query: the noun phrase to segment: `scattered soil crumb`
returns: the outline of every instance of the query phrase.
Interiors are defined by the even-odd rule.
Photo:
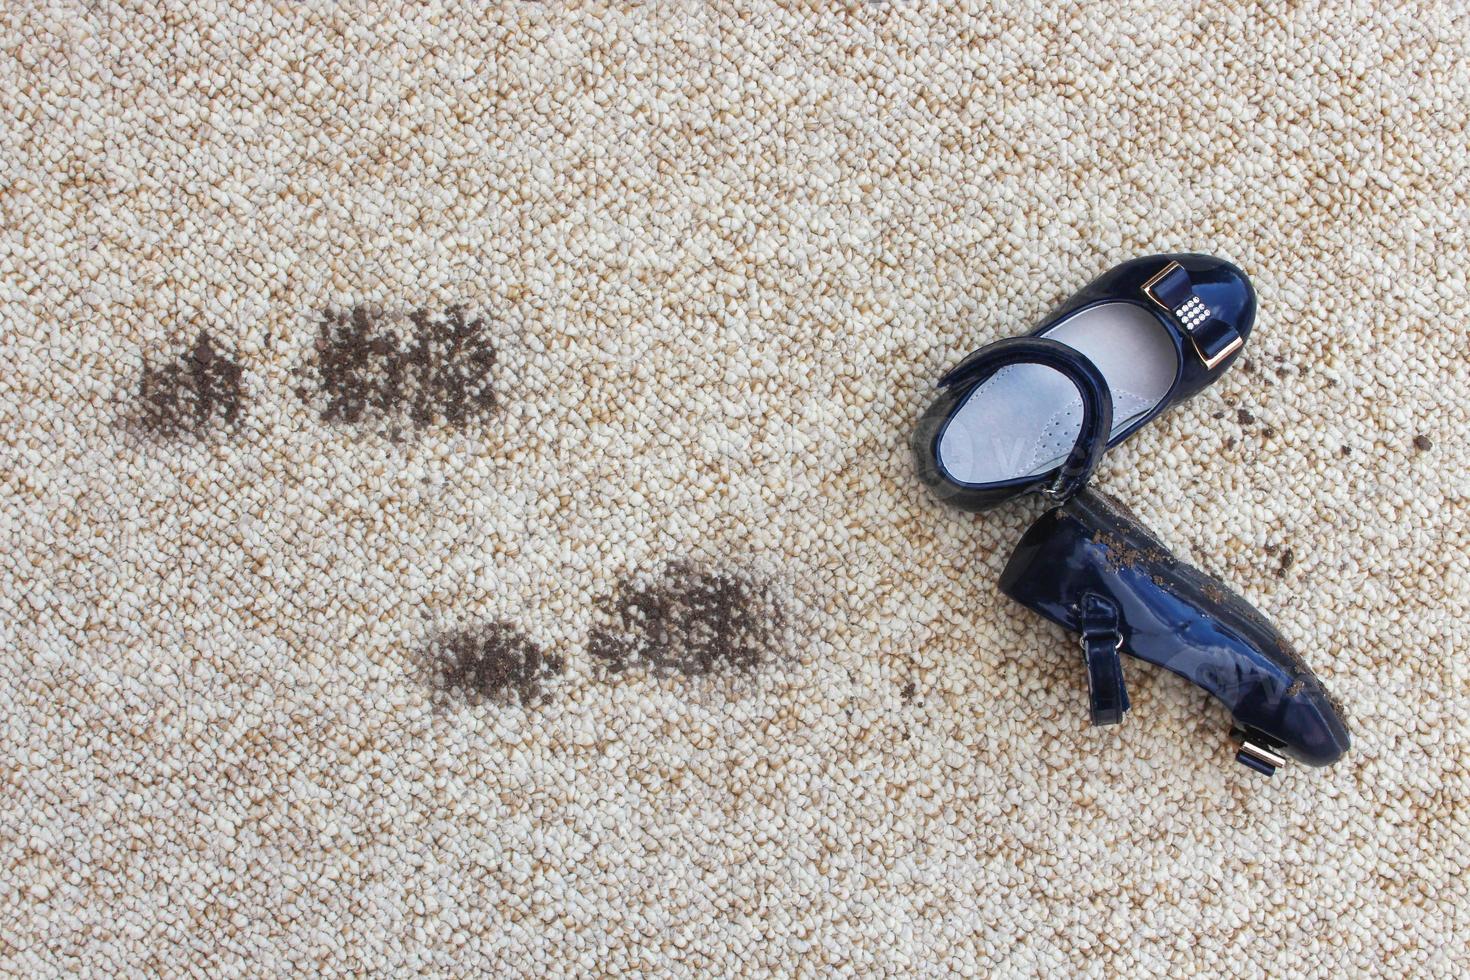
[[[457,702],[473,706],[486,703],[527,705],[551,699],[544,689],[546,682],[564,672],[565,662],[561,656],[546,653],[513,624],[502,621],[474,628],[448,633],[437,638],[424,653],[436,701],[441,703]]]
[[[1237,412],[1237,420],[1240,425],[1251,425],[1255,420],[1253,414],[1242,406]]]
[[[1277,573],[1278,578],[1284,577],[1295,561],[1294,550],[1289,547],[1282,552]]]
[[[1342,445],[1340,448],[1340,452],[1341,456],[1346,457],[1350,455],[1352,451],[1351,447],[1347,445]]]
[[[907,681],[903,686],[900,693],[902,700],[906,703],[913,701],[916,694],[916,684],[912,681]]]
[[[422,308],[401,316],[391,316],[361,304],[348,310],[325,310],[319,322],[316,343],[315,380],[317,391],[308,395],[320,401],[320,417],[327,422],[377,422],[397,437],[404,422],[419,430],[439,422],[455,427],[490,416],[498,406],[491,374],[498,354],[488,338],[483,318],[469,318],[462,307],[451,307],[439,315]]]
[[[190,349],[163,364],[151,364],[146,359],[138,399],[138,412],[143,428],[161,436],[176,437],[189,433],[201,433],[213,427],[236,423],[242,403],[242,368],[207,331],[201,330]]]
[[[723,672],[749,672],[784,655],[788,633],[786,609],[773,584],[741,568],[710,568],[691,561],[675,561],[647,580],[624,578],[613,595],[598,602],[599,623],[589,636],[589,653],[612,675],[640,666],[655,674],[697,676]]]
[[[1423,434],[1419,434],[1414,437],[1413,442],[1414,447],[1419,451],[1427,451],[1432,448],[1433,444],[1429,436]]]
[[[1094,532],[1093,540],[1105,548],[1109,565],[1117,571],[1132,568],[1147,562],[1167,565],[1173,561],[1172,556],[1162,549],[1148,544],[1136,548],[1120,535],[1105,531]]]

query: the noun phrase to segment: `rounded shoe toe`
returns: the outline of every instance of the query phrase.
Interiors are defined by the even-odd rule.
[[[1317,767],[1330,765],[1341,759],[1349,750],[1351,741],[1346,724],[1334,702],[1316,678],[1311,678],[1300,692],[1289,697],[1285,729],[1290,733],[1288,753],[1301,762]]]

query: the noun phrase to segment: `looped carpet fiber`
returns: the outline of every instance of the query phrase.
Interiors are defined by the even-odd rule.
[[[1470,528],[1466,528],[1470,27],[1457,4],[894,4],[154,4],[53,0],[0,8],[0,487],[0,966],[11,973],[827,974],[1072,973],[1464,974],[1466,961]],[[1217,252],[1253,274],[1262,308],[1246,358],[1223,382],[1110,455],[1099,477],[1180,553],[1228,579],[1272,616],[1349,710],[1356,745],[1340,766],[1261,779],[1231,761],[1225,712],[1173,675],[1128,662],[1135,711],[1119,730],[1090,731],[1076,643],[1001,597],[994,581],[1037,504],[972,517],[944,508],[917,485],[904,442],[940,371],[974,346],[1025,331],[1054,303],[1118,260],[1165,249]]]

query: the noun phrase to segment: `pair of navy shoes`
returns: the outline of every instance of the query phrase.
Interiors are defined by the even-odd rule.
[[[1000,576],[1005,594],[1080,636],[1094,725],[1116,725],[1130,708],[1120,654],[1126,653],[1181,675],[1220,700],[1233,715],[1238,761],[1268,776],[1289,757],[1314,766],[1331,765],[1349,749],[1349,736],[1340,707],[1277,631],[1252,605],[1215,578],[1177,559],[1120,503],[1086,486],[1104,454],[1156,418],[1209,386],[1232,366],[1249,336],[1256,312],[1256,296],[1246,274],[1227,261],[1197,253],[1136,258],[1111,269],[1068,299],[1027,336],[998,341],[970,354],[939,380],[940,395],[923,416],[912,440],[921,476],[940,499],[967,510],[982,511],[1024,494],[1038,493],[1058,503],[1028,529]]]

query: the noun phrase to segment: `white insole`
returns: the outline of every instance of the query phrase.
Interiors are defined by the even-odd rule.
[[[963,483],[989,483],[1044,473],[1062,463],[1081,429],[1082,399],[1073,383],[1064,374],[1043,365],[1024,363],[1003,367],[973,391],[949,421],[937,448],[938,462],[951,479]],[[1113,430],[1114,434],[1161,401],[1172,386],[1177,372],[1177,353],[1165,328],[1145,310],[1133,304],[1119,302],[1090,307],[1067,318],[1041,336],[1067,344],[1088,357],[1104,375],[1113,397]]]

